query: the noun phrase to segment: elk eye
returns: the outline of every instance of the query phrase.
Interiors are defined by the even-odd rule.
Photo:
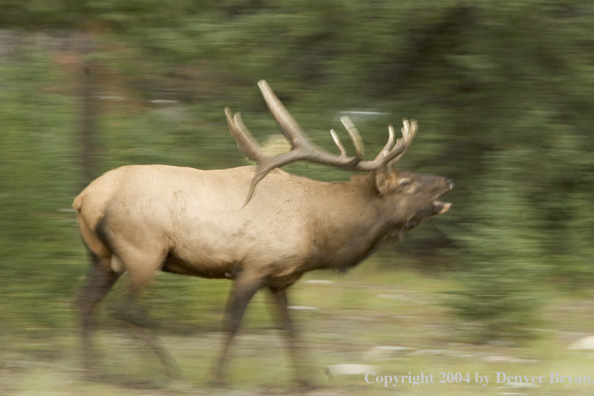
[[[407,180],[403,180],[405,181],[400,182],[400,184],[399,184],[402,189],[409,189],[407,188],[411,187],[411,182]]]

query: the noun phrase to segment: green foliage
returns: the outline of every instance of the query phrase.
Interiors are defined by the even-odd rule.
[[[0,247],[5,254],[0,266],[0,286],[5,290],[3,306],[18,298],[26,309],[3,309],[18,321],[36,312],[35,299],[58,295],[62,307],[67,305],[84,271],[84,250],[80,247],[72,214],[65,211],[81,183],[78,134],[80,108],[78,67],[68,66],[60,57],[91,61],[97,80],[97,96],[115,96],[121,99],[97,101],[98,135],[94,154],[102,171],[127,163],[165,163],[211,169],[244,164],[228,132],[221,109],[227,105],[241,112],[259,141],[277,131],[254,84],[265,77],[317,144],[333,150],[327,129],[340,127],[337,114],[342,111],[372,111],[380,114],[355,120],[366,141],[368,156],[380,149],[386,140],[386,124],[404,117],[419,118],[421,132],[401,166],[455,178],[457,188],[445,198],[456,203],[450,213],[414,230],[417,238],[401,247],[422,261],[437,243],[452,242],[449,259],[464,281],[454,305],[464,320],[480,322],[481,339],[522,334],[533,323],[538,305],[533,285],[542,282],[585,290],[594,278],[594,215],[590,207],[594,189],[594,111],[593,4],[584,0],[459,1],[378,0],[371,3],[358,0],[307,1],[237,0],[210,1],[100,0],[4,0],[0,17],[0,26],[32,30],[58,28],[55,37],[14,30],[0,36],[0,121],[3,137],[0,166]],[[205,296],[224,296],[225,288],[200,285],[200,293],[193,291],[195,279],[168,279],[171,288],[160,282],[154,300],[168,302],[158,309],[155,316],[168,317],[167,304],[178,304],[180,308],[204,307]],[[84,32],[94,43],[92,54],[82,55],[78,48],[53,43],[73,32]],[[288,170],[331,181],[346,177],[343,172],[297,163]],[[167,106],[149,101],[156,99],[172,100]],[[49,314],[41,322],[53,323],[56,319]]]
[[[18,62],[0,64],[0,100],[3,104],[0,108],[0,120],[3,144],[0,149],[0,248],[3,252],[0,264],[0,287],[2,294],[0,310],[4,324],[18,323],[22,326],[28,327],[64,319],[68,313],[67,302],[74,290],[72,281],[84,271],[70,266],[74,258],[80,257],[82,250],[69,242],[76,238],[75,223],[71,215],[60,210],[69,207],[74,189],[76,173],[73,158],[74,143],[72,133],[73,114],[69,110],[73,105],[73,97],[62,91],[68,84],[63,75],[50,67],[47,58],[36,53],[20,52]],[[55,306],[52,317],[41,315],[39,300],[50,296],[59,296],[63,299]]]
[[[544,213],[541,228],[546,231],[546,247],[542,253],[548,263],[552,276],[561,286],[574,287],[589,287],[594,280],[594,243],[594,215],[590,207],[594,189],[594,158],[590,155],[592,148],[592,137],[582,133],[563,133],[567,126],[562,126],[558,134],[552,135],[551,144],[545,152],[542,171],[546,176],[536,192],[539,196],[535,197],[540,213]]]
[[[532,177],[532,169],[523,166],[524,157],[531,155],[531,150],[514,149],[489,155],[490,170],[480,188],[472,194],[473,206],[469,213],[469,219],[462,224],[463,230],[456,236],[461,247],[456,255],[460,266],[458,276],[461,287],[450,292],[451,298],[447,303],[464,322],[471,333],[463,335],[482,342],[498,339],[520,340],[530,336],[538,317],[539,301],[535,282],[542,278],[546,265],[541,256],[545,236],[540,227],[539,211],[530,201],[531,187],[520,183]]]

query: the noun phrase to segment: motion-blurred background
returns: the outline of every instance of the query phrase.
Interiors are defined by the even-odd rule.
[[[380,357],[379,366],[405,372],[478,367],[484,371],[515,370],[545,374],[562,364],[571,375],[588,369],[588,357],[567,348],[594,331],[594,209],[594,3],[588,0],[443,1],[385,0],[272,1],[268,0],[0,0],[0,345],[0,394],[77,394],[90,387],[76,376],[78,339],[72,301],[86,271],[87,259],[70,207],[73,198],[93,177],[123,164],[160,163],[210,169],[246,165],[227,129],[223,107],[239,112],[261,143],[273,145],[277,131],[255,84],[264,77],[315,142],[331,151],[330,127],[342,131],[338,118],[346,112],[360,129],[370,157],[385,144],[388,124],[399,125],[401,117],[417,118],[421,131],[399,167],[454,178],[457,188],[445,198],[455,204],[450,212],[418,226],[399,246],[385,249],[345,277],[318,272],[295,287],[293,304],[302,308],[295,316],[311,349],[312,366],[321,369],[324,365],[365,361],[376,346],[404,346],[420,353],[396,352]],[[199,383],[205,381],[229,283],[163,274],[143,299],[186,372]],[[290,384],[290,370],[284,367],[275,329],[264,302],[252,305],[234,365],[237,388],[259,389],[260,383]],[[138,378],[160,372],[159,366],[136,359],[145,352],[126,349],[131,342],[108,313],[118,302],[117,292],[104,305],[98,342],[105,356],[104,371],[122,372],[133,367]],[[347,180],[346,171],[295,163],[286,170],[322,180]],[[407,388],[422,394],[425,390],[475,394],[480,389],[464,383],[456,388]],[[374,392],[361,378],[347,380],[357,393]],[[95,384],[99,391],[130,395],[131,389]],[[167,385],[163,392],[191,392]],[[339,394],[343,383],[336,380],[331,387]],[[592,384],[572,394],[590,394]],[[552,394],[565,388],[543,385]],[[254,374],[254,359],[262,369]]]

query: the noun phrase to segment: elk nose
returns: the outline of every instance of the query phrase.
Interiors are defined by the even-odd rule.
[[[447,179],[446,181],[446,185],[450,191],[451,190],[452,190],[454,186],[455,183],[454,183],[453,179]]]

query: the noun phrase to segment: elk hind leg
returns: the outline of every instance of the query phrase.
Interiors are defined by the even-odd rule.
[[[76,303],[76,307],[80,315],[83,346],[83,356],[85,368],[91,369],[92,354],[91,335],[92,327],[91,318],[93,310],[109,291],[120,276],[120,274],[111,270],[110,265],[110,259],[104,259],[100,258],[91,252],[92,262],[87,274],[86,280],[79,293]]]
[[[178,378],[181,374],[181,370],[175,360],[170,354],[159,339],[154,332],[147,310],[137,302],[137,296],[147,285],[164,260],[160,255],[156,255],[158,259],[146,260],[143,266],[135,266],[132,264],[143,262],[138,258],[129,256],[122,260],[124,266],[127,270],[129,278],[129,285],[130,291],[124,303],[118,311],[118,317],[124,321],[131,327],[133,335],[145,342],[157,356],[165,368],[166,372],[169,377]],[[138,272],[137,268],[144,269]]]

